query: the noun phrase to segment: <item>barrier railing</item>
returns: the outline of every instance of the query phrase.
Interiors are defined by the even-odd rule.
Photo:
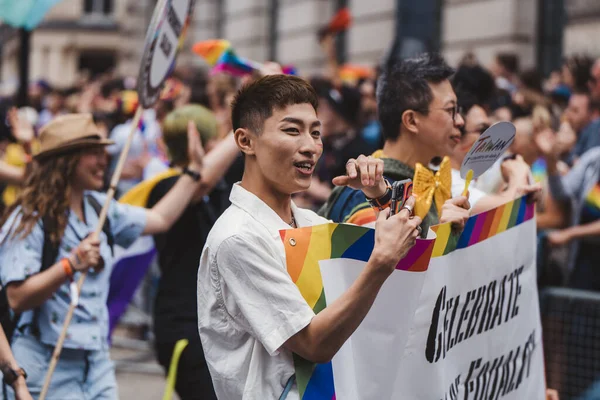
[[[540,302],[543,331],[544,352],[546,363],[546,375],[548,387],[559,390],[560,400],[583,400],[600,399],[600,293],[564,288],[548,288],[540,291]]]

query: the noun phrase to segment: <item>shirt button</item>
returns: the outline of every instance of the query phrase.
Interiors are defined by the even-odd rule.
[[[289,241],[289,242],[291,246],[295,246],[296,244],[296,242],[294,238],[290,238]]]

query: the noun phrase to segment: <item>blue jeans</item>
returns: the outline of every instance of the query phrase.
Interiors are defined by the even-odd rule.
[[[63,348],[51,380],[47,400],[111,400],[118,399],[118,393],[113,362],[109,359],[109,351],[89,351]],[[28,375],[26,382],[30,392],[34,399],[38,398],[41,392],[52,355],[55,346],[44,345],[33,336],[25,335],[15,337],[12,344],[12,350],[19,366],[23,367]],[[8,399],[14,399],[14,394],[10,386],[7,390]]]

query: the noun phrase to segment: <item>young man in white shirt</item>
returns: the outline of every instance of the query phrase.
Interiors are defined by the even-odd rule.
[[[316,363],[328,362],[357,328],[371,307],[381,286],[413,245],[419,233],[420,218],[410,216],[415,199],[408,199],[405,209],[388,219],[388,209],[380,213],[376,226],[374,250],[362,274],[345,294],[315,316],[287,272],[284,248],[278,230],[322,224],[328,222],[311,211],[297,208],[291,200],[291,195],[309,188],[315,165],[323,151],[317,116],[317,97],[311,85],[295,76],[271,75],[260,79],[240,90],[232,105],[232,120],[237,144],[245,156],[245,171],[241,182],[233,186],[230,199],[232,204],[218,220],[209,235],[200,262],[198,277],[198,298],[199,332],[217,397],[221,399],[279,399],[294,372],[292,353]],[[362,189],[367,197],[372,193],[385,191],[382,161],[362,156],[347,165],[349,173],[342,181],[355,189]],[[286,400],[299,400],[298,391],[294,384]]]

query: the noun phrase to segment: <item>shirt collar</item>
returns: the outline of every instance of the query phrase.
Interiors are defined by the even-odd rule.
[[[279,230],[293,229],[290,225],[279,217],[279,215],[263,201],[254,194],[242,187],[239,182],[234,184],[230,196],[230,200],[232,204],[243,210],[269,230],[273,231],[273,235],[279,237]],[[314,225],[316,221],[310,215],[299,208],[291,200],[291,207],[294,218],[298,227],[310,226]]]

